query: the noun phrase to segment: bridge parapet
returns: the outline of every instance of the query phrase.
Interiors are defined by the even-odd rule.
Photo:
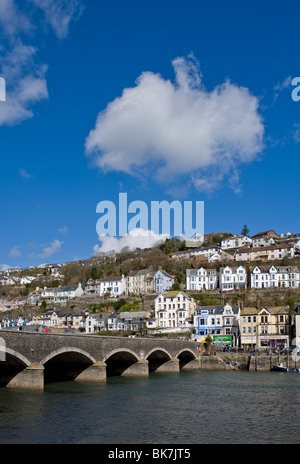
[[[194,341],[143,338],[107,337],[88,334],[59,334],[27,332],[18,332],[11,330],[1,330],[0,336],[5,346],[7,361],[0,364],[0,376],[5,386],[31,388],[40,388],[43,384],[41,380],[44,370],[44,380],[54,381],[61,376],[78,380],[85,380],[102,382],[106,380],[107,375],[135,375],[142,376],[149,375],[149,371],[168,372],[178,372],[180,368],[190,366],[194,368],[198,366],[198,345]],[[13,370],[15,375],[10,375]]]

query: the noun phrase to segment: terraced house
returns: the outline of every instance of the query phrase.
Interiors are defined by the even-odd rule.
[[[295,244],[283,244],[278,246],[260,246],[256,248],[246,248],[240,249],[235,253],[234,257],[236,261],[245,261],[249,262],[254,261],[266,261],[279,260],[285,257],[290,258],[294,258],[295,254]]]
[[[197,291],[206,290],[213,290],[218,288],[218,272],[214,269],[205,269],[202,267],[199,269],[186,269],[186,290],[199,290]]]
[[[299,270],[297,266],[279,266],[277,267],[273,265],[269,266],[258,266],[250,267],[251,279],[251,288],[259,289],[266,288],[274,288],[278,287],[287,288],[299,288],[300,283],[299,274]]]
[[[268,307],[260,309],[252,307],[243,308],[240,313],[240,321],[241,347],[245,349],[254,349],[281,348],[289,346],[290,326],[289,306],[280,306],[276,307]]]
[[[227,266],[224,268],[220,268],[219,277],[219,287],[221,292],[233,291],[237,290],[246,289],[247,287],[247,272],[245,267],[241,266],[235,267]]]
[[[195,335],[198,340],[198,337],[202,338],[209,334],[213,337],[215,335],[228,335],[232,336],[232,342],[233,346],[237,346],[239,339],[239,323],[240,307],[236,305],[232,305],[226,304],[227,305],[205,306],[197,307],[193,319],[193,323],[195,330]]]

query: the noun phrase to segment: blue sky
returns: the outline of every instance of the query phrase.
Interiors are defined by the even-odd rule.
[[[88,258],[97,250],[106,249],[98,239],[96,206],[102,199],[118,203],[119,192],[128,192],[128,201],[141,200],[149,204],[154,200],[205,201],[204,233],[226,231],[238,234],[246,223],[251,235],[272,228],[278,233],[300,232],[298,211],[299,193],[298,183],[300,135],[300,103],[292,100],[292,79],[300,74],[298,18],[300,7],[294,0],[285,8],[280,1],[185,1],[85,0],[2,0],[0,7],[0,76],[6,80],[6,102],[0,101],[1,219],[0,266],[26,266]],[[137,241],[119,242],[119,247]]]

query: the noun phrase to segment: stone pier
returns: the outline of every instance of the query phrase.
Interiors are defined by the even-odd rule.
[[[106,363],[99,361],[98,361],[86,369],[77,376],[75,380],[78,381],[99,382],[106,382],[107,378],[106,369]]]
[[[165,362],[155,369],[155,372],[180,372],[180,368],[179,359],[177,358],[173,358],[170,360]]]
[[[14,377],[10,381],[7,385],[7,389],[8,388],[35,389],[44,390],[44,368],[43,364],[39,363],[33,363],[20,372]]]

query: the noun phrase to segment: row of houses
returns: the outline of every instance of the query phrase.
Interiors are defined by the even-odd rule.
[[[214,290],[218,289],[222,292],[233,291],[251,288],[255,289],[272,288],[293,288],[295,289],[300,287],[300,273],[297,266],[276,266],[272,265],[268,266],[251,266],[248,271],[245,266],[228,266],[221,268],[218,273],[216,269],[206,269],[202,267],[198,269],[186,269],[186,291],[193,291]]]
[[[194,258],[201,258],[209,263],[229,261],[242,261],[246,262],[257,261],[267,261],[280,260],[284,258],[292,259],[299,256],[300,250],[300,239],[298,248],[294,243],[285,244],[268,246],[248,247],[239,248],[234,251],[226,251],[219,246],[215,246],[191,249],[177,252],[171,254],[171,258],[178,260],[183,258],[187,259]]]
[[[74,298],[79,298],[85,295],[89,296],[102,297],[106,295],[110,297],[119,297],[123,295],[146,295],[152,293],[158,294],[170,290],[175,282],[175,277],[160,269],[154,273],[147,270],[135,271],[130,273],[126,276],[114,276],[103,279],[87,281],[83,291],[81,283],[71,286],[37,288],[26,297],[0,297],[0,312],[20,309],[24,309],[26,305],[34,305],[38,302],[45,301],[46,303],[63,304]],[[221,292],[238,291],[247,289],[282,288],[296,289],[300,287],[300,273],[297,266],[262,266],[258,265],[247,268],[242,265],[238,266],[228,266],[218,269],[206,269],[202,266],[198,269],[186,269],[186,285],[185,290],[190,292],[197,291],[217,290]]]
[[[86,295],[103,296],[106,294],[117,297],[124,294],[128,295],[133,294],[139,295],[142,294],[157,293],[169,290],[173,285],[175,281],[175,276],[168,273],[160,268],[155,273],[146,269],[130,272],[126,277],[122,276],[114,276],[95,280],[90,279],[86,282],[85,289]]]
[[[250,349],[255,348],[261,350],[268,349],[285,348],[290,346],[292,342],[296,345],[293,335],[296,335],[292,326],[289,306],[267,307],[262,308],[248,307],[241,309],[237,306],[224,305],[226,306],[202,307],[197,309],[194,319],[195,333],[195,337],[198,341],[209,334],[214,342],[222,341],[222,337],[226,337],[230,346],[240,347],[244,349]],[[300,318],[300,313],[296,316]]]
[[[248,248],[268,247],[276,245],[281,245],[287,242],[293,242],[295,248],[299,248],[300,244],[300,234],[296,234],[288,233],[279,235],[272,229],[257,234],[251,237],[243,235],[236,235],[223,239],[220,243],[220,247],[225,250],[227,249]]]
[[[195,300],[183,291],[161,292],[153,301],[153,308],[145,311],[118,312],[90,314],[86,312],[63,311],[55,309],[29,319],[18,318],[18,322],[9,318],[1,319],[0,328],[15,326],[21,327],[25,325],[34,326],[36,330],[52,329],[57,328],[68,330],[74,330],[92,334],[101,330],[114,331],[138,331],[145,334],[171,332],[183,333],[191,331],[194,340],[202,343],[209,334],[214,343],[247,349],[255,347],[260,349],[289,347],[291,343],[298,344],[293,341],[294,337],[300,337],[300,304],[296,304],[294,320],[291,316],[289,306],[263,307],[264,308],[246,307],[241,309],[239,305],[232,305],[198,306]]]

